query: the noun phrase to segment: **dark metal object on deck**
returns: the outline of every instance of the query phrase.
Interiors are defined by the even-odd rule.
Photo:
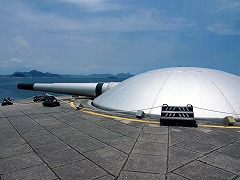
[[[51,95],[45,95],[45,99],[43,103],[43,106],[51,107],[60,106],[60,104],[57,100],[55,96]]]
[[[34,102],[45,101],[45,96],[47,95],[36,95],[33,99]]]
[[[2,104],[2,106],[10,105],[14,104],[10,101],[12,100],[8,97],[6,98],[4,98]]]
[[[174,126],[184,126],[193,127],[197,127],[196,121],[194,118],[193,106],[189,104],[186,106],[168,106],[167,104],[163,104],[162,109],[161,115],[160,122],[161,125]]]

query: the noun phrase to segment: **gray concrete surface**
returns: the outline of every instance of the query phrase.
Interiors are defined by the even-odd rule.
[[[97,179],[101,180],[108,179],[145,179],[149,180],[158,179],[234,179],[240,179],[240,129],[233,129],[177,127],[169,127],[144,123],[133,122],[117,120],[116,118],[109,118],[92,115],[74,109],[66,102],[61,102],[61,106],[51,108],[45,107],[40,103],[28,102],[30,103],[16,103],[11,106],[0,106],[0,180],[21,179]]]

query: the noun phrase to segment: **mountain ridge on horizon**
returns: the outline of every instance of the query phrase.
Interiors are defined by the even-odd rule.
[[[128,78],[133,76],[135,76],[129,73],[120,73],[113,75],[115,74],[108,74],[110,73],[103,74],[99,74],[95,73],[87,75],[80,75],[82,74],[77,75],[65,74],[67,75],[61,74],[62,75],[50,73],[48,72],[44,73],[40,71],[34,70],[32,70],[28,72],[23,72],[17,71],[10,75],[3,75],[1,76],[10,77],[20,77],[22,78],[27,77],[25,78],[32,77],[55,77],[72,78]]]
[[[27,72],[21,72],[17,71],[10,75],[10,77],[61,77],[61,76],[57,74],[53,74],[48,72],[44,73],[40,71],[34,70]]]

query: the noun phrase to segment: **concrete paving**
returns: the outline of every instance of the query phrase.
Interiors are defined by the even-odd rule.
[[[61,106],[51,108],[42,106],[42,103],[34,103],[29,101],[25,103],[15,103],[11,106],[0,106],[0,180],[19,179],[49,179],[53,180],[62,179],[100,179],[98,180],[113,179],[149,179],[147,180],[158,179],[170,180],[177,179],[230,179],[235,180],[240,179],[240,129],[225,129],[200,127],[196,128],[190,127],[180,127],[174,126],[170,127],[147,123],[134,122],[107,117],[102,117],[86,113],[72,108],[68,102],[61,102]],[[87,100],[77,100],[86,105]]]

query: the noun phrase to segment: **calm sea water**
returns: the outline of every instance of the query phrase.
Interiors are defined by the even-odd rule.
[[[34,91],[24,90],[20,90],[17,88],[17,84],[20,83],[82,83],[101,82],[120,82],[126,79],[116,78],[113,79],[109,78],[60,78],[16,78],[6,77],[2,78],[1,76],[0,81],[0,101],[2,101],[4,97],[10,97],[12,101],[24,99],[31,98],[37,95],[42,95],[48,93],[46,92]],[[53,94],[57,96],[63,95],[61,94],[57,94],[49,92],[49,94]]]

